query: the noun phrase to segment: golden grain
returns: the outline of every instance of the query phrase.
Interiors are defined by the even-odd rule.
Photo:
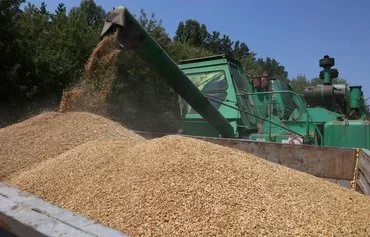
[[[83,144],[14,177],[8,183],[36,194],[52,202],[135,236],[258,236],[262,235],[277,236],[368,236],[370,232],[370,199],[362,195],[309,175],[268,162],[250,154],[198,140],[177,136],[169,136],[147,141],[134,142],[130,139],[94,141]]]

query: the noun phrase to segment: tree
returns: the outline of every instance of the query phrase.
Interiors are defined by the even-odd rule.
[[[305,75],[301,74],[298,75],[290,80],[290,85],[295,92],[301,94],[303,94],[306,87],[321,85],[323,84],[323,80],[318,77],[316,77],[310,80],[307,79]],[[331,82],[334,84],[348,84],[348,83],[345,79],[341,78],[336,78]]]
[[[78,54],[86,60],[95,46],[99,39],[100,33],[102,29],[105,17],[105,12],[101,6],[97,6],[94,1],[90,0],[85,0],[81,2],[79,7],[75,7],[70,10],[68,20],[68,35],[75,45],[74,46],[74,50],[77,50]]]
[[[295,78],[291,79],[290,85],[293,90],[294,91],[299,94],[303,94],[306,87],[311,86],[311,81],[307,80],[306,76],[304,74],[300,74]]]
[[[51,74],[49,83],[53,85],[53,87],[59,90],[63,89],[73,81],[77,80],[80,76],[81,68],[76,68],[76,65],[80,66],[83,62],[78,62],[78,55],[74,55],[73,51],[74,52],[79,52],[75,48],[74,40],[69,36],[70,28],[70,24],[69,18],[67,15],[66,6],[62,3],[60,3],[54,13],[51,17],[52,22],[50,32],[50,39],[52,39],[53,43],[52,45],[48,44],[45,49],[45,54],[44,56]]]
[[[98,28],[101,29],[106,14],[104,10],[101,6],[97,6],[95,2],[92,0],[83,0],[77,8],[72,8],[70,12],[71,15],[76,14],[78,15],[79,20],[81,20],[84,24],[84,25],[94,29]]]
[[[17,30],[16,23],[21,14],[21,12],[19,8],[22,3],[24,3],[24,0],[14,0],[12,1],[0,1],[0,73],[0,98],[7,99],[11,95],[15,95],[19,88],[17,82],[18,80],[26,75],[25,71],[27,71],[28,63],[23,54],[23,49],[17,40],[21,37]]]
[[[105,16],[104,10],[92,1],[82,1],[78,7],[75,7],[67,14],[65,5],[61,3],[57,7],[54,14],[48,13],[45,3],[41,3],[40,8],[34,5],[29,3],[25,8],[16,23],[17,30],[21,36],[18,40],[24,49],[23,56],[30,61],[26,77],[23,77],[19,84],[23,85],[29,88],[33,88],[37,87],[39,91],[59,92],[75,81],[79,80],[85,63],[99,39],[100,32],[102,28]]]
[[[61,13],[66,13],[66,8],[64,4],[65,3],[59,3],[56,10],[55,11],[56,16],[57,15]]]
[[[234,42],[229,36],[224,34],[221,37],[221,33],[217,31],[208,32],[207,28],[204,24],[200,24],[197,20],[189,19],[184,22],[180,22],[177,29],[174,37],[174,41],[189,45],[189,46],[202,47],[214,54],[224,54],[235,59],[240,60],[246,58],[249,54],[249,49],[246,43],[238,40]]]
[[[249,77],[251,77],[257,75],[262,75],[263,73],[263,69],[260,65],[256,63],[256,57],[255,59],[256,53],[252,52],[248,54],[248,56],[241,60],[241,62],[245,70],[245,74]]]
[[[143,8],[140,12],[140,16],[138,17],[138,21],[145,30],[163,47],[166,48],[171,42],[171,40],[167,33],[162,25],[162,20],[156,20],[155,17],[154,13],[152,13],[150,18],[149,19]]]
[[[51,48],[52,55],[55,55],[50,60],[53,67],[58,73],[58,88],[64,88],[79,79],[84,68],[86,62],[95,47],[99,41],[101,29],[102,29],[105,17],[105,12],[101,6],[97,6],[94,1],[89,0],[89,1],[86,0],[81,2],[79,6],[71,9],[66,19],[64,8],[64,5],[60,5],[54,17],[53,28],[53,36],[56,41],[56,47]],[[58,61],[60,62],[58,67]]]
[[[289,82],[288,77],[288,73],[289,72],[285,71],[285,67],[282,65],[276,60],[272,58],[268,57],[267,56],[266,60],[259,58],[256,63],[259,65],[259,68],[268,73],[269,77],[274,77],[279,79],[284,82],[288,83]]]
[[[234,42],[232,42],[229,36],[225,35],[221,36],[220,32],[216,31],[213,31],[208,37],[206,40],[205,47],[207,49],[215,54],[224,54],[231,57],[233,56],[232,51],[233,53],[233,46]]]
[[[289,72],[285,71],[285,67],[282,65],[275,59],[268,57],[266,59],[260,58],[256,59],[256,53],[252,52],[249,52],[246,57],[241,60],[240,60],[245,69],[245,72],[247,76],[251,77],[257,75],[261,75],[265,72],[267,72],[269,76],[269,77],[273,77],[281,80],[286,83],[290,82],[289,81],[287,77],[288,77],[288,73]]]
[[[200,24],[197,20],[191,19],[189,19],[184,22],[182,20],[179,24],[174,37],[174,41],[175,41],[188,44],[192,46],[200,47],[204,46],[204,44],[209,34],[205,25],[204,24]]]
[[[46,8],[47,6],[45,2],[42,2],[40,6],[39,13],[40,11],[40,14],[44,15],[48,15],[49,13]]]
[[[314,77],[316,78],[311,79],[310,85],[313,86],[314,86],[318,85],[323,84],[323,80],[318,77]],[[347,80],[346,80],[342,78],[334,78],[332,81],[333,84],[348,84]]]
[[[233,57],[238,60],[241,60],[248,57],[250,54],[249,49],[246,43],[245,42],[241,42],[238,40],[234,43],[233,52]]]
[[[26,49],[24,53],[27,58],[31,60],[33,68],[29,72],[29,77],[22,81],[22,84],[26,85],[29,87],[37,86],[41,86],[44,82],[50,75],[48,72],[48,66],[45,60],[45,50],[50,43],[49,39],[50,33],[50,13],[46,9],[45,3],[42,3],[40,8],[39,8],[32,4],[28,3],[19,19],[17,23],[18,30],[22,36],[21,43]]]
[[[199,47],[188,45],[188,44],[175,41],[171,45],[168,49],[168,52],[171,57],[176,61],[182,60],[184,59],[197,58],[202,57],[211,56],[214,54],[213,53],[203,47]]]

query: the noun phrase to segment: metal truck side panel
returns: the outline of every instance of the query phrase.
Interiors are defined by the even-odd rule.
[[[323,147],[306,145],[298,145],[274,143],[260,142],[242,139],[232,139],[203,137],[189,136],[191,137],[228,147],[254,154],[262,158],[278,164],[304,172],[308,173],[315,176],[328,179],[333,179],[337,180],[337,183],[349,183],[347,181],[353,181],[356,162],[356,149],[346,148]],[[166,134],[143,132],[134,131],[138,134],[148,139],[151,139],[172,134]]]
[[[321,147],[305,145],[295,145],[275,143],[256,142],[238,139],[221,139],[217,138],[197,137],[200,139],[210,142],[229,147],[248,152],[275,163],[323,178],[346,180],[352,181],[355,167],[356,149],[349,149]]]
[[[51,204],[29,193],[19,190],[4,183],[0,183],[0,229],[4,229],[9,232],[14,234],[19,237],[49,237],[53,236],[74,237],[96,237],[101,236],[122,237],[127,235],[114,229],[104,226],[77,214]]]
[[[356,179],[357,188],[356,186],[357,191],[362,193],[366,195],[370,195],[370,151],[366,149],[361,149],[359,153],[357,181]]]

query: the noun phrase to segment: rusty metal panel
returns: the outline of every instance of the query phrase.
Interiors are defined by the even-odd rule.
[[[352,180],[354,174],[356,149],[350,149],[322,147],[303,145],[297,145],[274,143],[257,142],[239,139],[203,138],[200,139],[221,145],[248,152],[275,163],[308,173],[320,177],[325,178],[347,180]]]
[[[358,173],[356,182],[357,186],[357,191],[358,191],[366,195],[370,195],[370,151],[365,149],[361,149],[360,151],[358,163]]]
[[[323,178],[326,180],[330,182],[335,183],[343,187],[350,189],[352,186],[351,187],[352,183],[352,182],[348,180],[336,179]]]
[[[323,178],[352,181],[354,176],[355,167],[356,159],[355,161],[356,150],[348,148],[341,148],[323,147],[303,145],[297,145],[274,143],[259,142],[242,139],[232,139],[203,137],[193,137],[198,139],[240,150],[256,155],[262,158],[281,165],[308,173]],[[170,134],[158,133],[135,132],[148,139],[164,136]]]

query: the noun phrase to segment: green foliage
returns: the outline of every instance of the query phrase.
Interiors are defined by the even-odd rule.
[[[18,34],[16,51],[22,50],[22,55],[18,58],[27,63],[20,64],[19,68],[23,68],[24,73],[17,82],[18,86],[26,86],[26,88],[38,88],[38,91],[52,90],[59,91],[80,77],[84,65],[92,50],[99,40],[99,34],[101,30],[105,15],[104,10],[96,5],[93,1],[82,1],[79,7],[75,7],[67,14],[64,4],[59,4],[54,14],[51,13],[46,10],[46,4],[43,2],[39,8],[29,2],[22,13],[18,8],[19,15],[14,23],[16,32]]]
[[[273,77],[279,79],[284,82],[287,83],[289,82],[288,78],[288,74],[284,66],[280,64],[277,60],[267,57],[266,60],[259,58],[257,59],[255,58],[256,54],[252,52],[245,58],[241,60],[241,62],[245,69],[246,75],[250,77],[253,76],[257,75],[261,75],[265,72],[267,72],[269,76],[269,77]]]
[[[166,49],[171,42],[171,40],[168,34],[162,25],[162,20],[156,20],[155,17],[154,13],[152,13],[149,19],[148,17],[144,10],[140,10],[140,16],[138,17],[138,21],[149,34],[164,48]]]
[[[206,39],[207,39],[209,34],[205,25],[201,24],[197,21],[193,19],[189,19],[184,22],[180,22],[176,31],[176,33],[173,40],[181,43],[185,43],[189,45],[197,47],[201,47],[205,46]]]
[[[28,3],[16,24],[19,31],[22,34],[22,38],[20,40],[21,44],[25,51],[25,55],[32,63],[32,68],[30,68],[28,73],[28,77],[22,78],[25,80],[20,83],[29,87],[34,86],[38,86],[44,83],[48,85],[49,75],[48,65],[47,64],[45,54],[45,49],[50,43],[49,39],[50,31],[50,13],[46,10],[46,6],[44,4],[39,8],[32,4]]]
[[[93,1],[82,1],[79,7],[72,8],[69,13],[67,22],[64,34],[68,37],[66,39],[68,46],[64,49],[71,58],[67,65],[69,69],[75,76],[69,79],[64,85],[79,79],[85,63],[94,48],[99,41],[100,33],[104,23],[105,13],[101,6],[97,6]]]
[[[46,3],[42,3],[38,6],[26,2],[24,9],[19,9],[24,0],[1,0],[0,6],[0,111],[7,110],[9,115],[4,117],[10,117],[16,113],[15,120],[40,109],[36,106],[52,105],[57,104],[62,90],[80,78],[85,63],[99,39],[99,35],[104,22],[105,14],[104,10],[92,1],[82,1],[79,6],[74,8],[68,13],[64,4],[60,3],[54,13],[48,12]],[[1,116],[5,113],[0,112],[0,120],[5,121],[8,120]],[[12,104],[14,109],[9,110],[8,104]],[[45,103],[45,98],[49,102]]]
[[[285,70],[285,67],[281,65],[278,61],[269,57],[267,57],[266,60],[264,60],[260,58],[257,61],[257,65],[269,74],[270,77],[274,77],[279,79],[283,81],[284,82],[288,82],[288,74]]]
[[[323,80],[318,77],[316,77],[311,80],[311,84],[309,85],[314,86],[318,85],[323,84]],[[334,78],[332,81],[333,84],[348,84],[347,80],[346,80],[342,78]]]
[[[233,44],[229,36],[225,35],[222,36],[222,39],[220,32],[214,31],[209,35],[209,36],[207,39],[206,46],[204,46],[215,54],[225,54],[229,56],[232,56]]]
[[[184,22],[180,22],[176,31],[174,38],[174,44],[178,44],[172,52],[175,57],[179,54],[183,56],[182,59],[189,58],[192,53],[189,53],[195,49],[200,50],[207,55],[209,54],[224,54],[235,59],[240,61],[244,67],[247,75],[261,75],[265,72],[268,72],[271,77],[275,77],[280,79],[283,81],[288,82],[288,74],[285,69],[277,60],[267,57],[265,60],[261,58],[256,59],[256,53],[250,52],[246,43],[238,40],[234,42],[229,36],[216,31],[208,32],[206,26],[193,19],[189,19]],[[187,45],[187,49],[182,47]],[[198,54],[199,57],[204,54]]]
[[[311,86],[311,81],[307,80],[306,76],[302,74],[300,74],[296,76],[298,77],[292,79],[290,83],[290,85],[293,90],[294,91],[299,94],[303,94],[304,91],[306,87]]]
[[[26,58],[22,57],[24,48],[20,45],[18,39],[22,37],[17,30],[16,23],[19,18],[21,14],[19,7],[25,1],[21,0],[17,1],[0,1],[0,74],[0,98],[2,99],[7,98],[10,94],[17,95],[19,89],[18,85],[18,81],[23,79],[29,67],[29,63]]]
[[[234,41],[228,36],[217,31],[208,32],[206,26],[193,19],[189,19],[184,22],[180,22],[176,31],[174,38],[174,43],[180,43],[188,45],[189,51],[194,51],[193,47],[198,48],[202,48],[211,53],[212,54],[224,54],[235,59],[240,61],[244,67],[247,75],[261,75],[265,72],[268,72],[271,77],[275,77],[287,82],[289,82],[287,78],[288,74],[285,69],[277,60],[267,57],[266,60],[260,58],[256,59],[256,53],[250,52],[246,43],[238,40]],[[181,47],[177,47],[184,56],[187,56],[186,50]]]
[[[169,55],[176,61],[178,61],[184,59],[196,58],[209,56],[213,55],[213,53],[202,47],[200,47],[192,46],[186,43],[176,42],[176,41],[171,44],[171,45],[168,50]]]
[[[237,59],[241,60],[248,57],[249,56],[251,56],[251,52],[249,52],[249,49],[246,43],[244,42],[240,42],[238,39],[234,44],[233,52],[233,56],[236,60]]]
[[[258,75],[262,75],[263,73],[263,68],[259,65],[256,62],[255,56],[256,54],[252,52],[249,55],[242,60],[241,59],[241,64],[242,64],[245,70],[246,75],[249,76]]]
[[[8,60],[0,61],[3,70],[2,77],[9,83],[3,83],[3,85],[11,84],[15,90],[19,92],[21,96],[25,96],[29,97],[39,93],[45,93],[45,91],[59,91],[63,89],[72,82],[78,80],[88,57],[98,41],[105,14],[104,10],[96,5],[93,1],[82,1],[79,7],[72,8],[68,16],[64,4],[59,4],[54,14],[48,12],[45,3],[41,3],[40,8],[28,2],[23,12],[19,9],[20,5],[23,1],[1,1],[2,7],[8,10],[1,13],[7,13],[2,17],[14,20],[11,25],[4,25],[2,36],[7,35],[7,39],[1,40],[3,47],[0,49],[4,51],[1,55]],[[9,94],[2,93],[7,97],[15,93],[8,90]],[[5,65],[10,62],[13,63],[10,65]]]
[[[217,31],[208,32],[206,26],[193,19],[189,19],[184,22],[180,22],[177,29],[174,37],[174,41],[198,48],[204,48],[213,54],[224,54],[238,60],[241,60],[245,58],[249,55],[249,49],[246,43],[238,40],[234,42],[229,36],[225,35],[221,37],[221,33]]]

